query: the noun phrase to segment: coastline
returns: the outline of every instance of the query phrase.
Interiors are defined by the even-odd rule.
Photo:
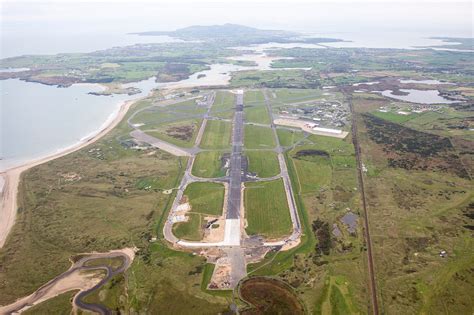
[[[61,151],[36,159],[27,162],[21,165],[4,170],[0,172],[0,177],[4,179],[3,187],[0,186],[1,197],[0,204],[0,249],[3,247],[10,232],[15,223],[17,208],[17,200],[18,188],[22,173],[27,170],[33,167],[61,157],[76,151],[100,139],[115,127],[125,116],[131,106],[143,98],[138,98],[132,100],[122,101],[116,114],[113,113],[104,123],[97,132],[83,138],[79,141]]]

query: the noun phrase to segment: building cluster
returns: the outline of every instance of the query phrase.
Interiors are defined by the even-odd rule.
[[[298,119],[306,122],[306,123],[311,125],[311,128],[343,128],[348,124],[350,117],[349,110],[347,106],[336,101],[322,101],[295,106],[286,106],[281,108],[279,113],[280,119]]]
[[[408,115],[413,113],[417,113],[417,114],[429,111],[437,112],[438,113],[442,113],[445,107],[441,105],[419,104],[402,104],[398,105],[395,103],[388,106],[383,106],[379,107],[378,111],[380,112],[387,113],[391,112],[396,113],[400,115]]]

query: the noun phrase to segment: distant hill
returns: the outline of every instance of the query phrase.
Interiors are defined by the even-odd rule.
[[[239,45],[258,44],[270,42],[284,43],[293,42],[309,42],[313,43],[320,42],[332,42],[341,40],[326,38],[321,39],[307,38],[301,38],[301,33],[279,30],[264,30],[246,26],[227,23],[229,24],[202,26],[192,26],[172,31],[154,31],[135,33],[136,34],[146,36],[156,36],[165,35],[189,41],[194,40],[198,40],[208,42],[214,42],[222,44],[235,45]]]

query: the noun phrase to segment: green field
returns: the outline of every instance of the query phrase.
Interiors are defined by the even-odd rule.
[[[272,91],[276,96],[276,101],[287,103],[297,102],[319,98],[322,94],[321,90],[311,89],[277,89]]]
[[[179,117],[185,117],[185,115],[178,115],[174,113],[166,111],[165,109],[156,107],[152,107],[141,111],[132,118],[131,123],[136,124],[145,124],[145,127],[156,126],[163,122],[176,120],[181,118]]]
[[[200,214],[194,213],[187,213],[188,221],[184,222],[180,222],[173,225],[173,233],[177,238],[192,241],[198,241],[202,240],[203,236],[202,228],[204,223]]]
[[[360,312],[353,303],[353,296],[348,287],[348,283],[346,278],[342,276],[331,276],[325,279],[325,284],[323,294],[318,304],[317,313],[326,314],[356,314]]]
[[[266,107],[264,106],[249,106],[251,107],[246,106],[245,108],[244,106],[245,120],[247,122],[265,124],[269,125],[271,121],[269,114]]]
[[[277,134],[279,139],[280,145],[285,147],[290,146],[294,144],[300,140],[304,138],[304,136],[303,132],[299,131],[288,130],[286,129],[277,128]]]
[[[245,183],[244,200],[246,217],[248,225],[246,230],[249,235],[261,235],[269,239],[274,239],[281,238],[290,234],[292,227],[290,215],[284,187],[281,179],[272,181],[264,182]]]
[[[251,173],[256,173],[258,177],[262,178],[275,176],[280,173],[280,169],[278,160],[277,153],[273,151],[267,151],[259,150],[257,151],[246,151],[245,154],[247,156],[249,164],[248,169]]]
[[[194,146],[195,140],[200,127],[203,120],[199,120],[194,120],[180,121],[176,122],[167,124],[163,124],[159,127],[155,129],[149,130],[144,130],[144,132],[151,136],[176,145],[182,147],[189,148]]]
[[[342,140],[337,138],[322,136],[315,135],[311,135],[307,138],[311,141],[316,145],[318,149],[324,150],[334,156],[337,155],[341,155],[345,156],[354,154],[354,149],[351,140],[349,136]]]
[[[166,106],[166,110],[171,111],[178,113],[182,113],[195,115],[199,114],[203,114],[208,110],[204,107],[199,106],[196,104],[196,100],[192,99],[191,100],[187,100]]]
[[[225,119],[230,119],[234,116],[235,100],[235,94],[225,91],[218,91],[213,105],[211,109],[211,115],[217,117]]]
[[[199,177],[208,178],[212,178],[225,176],[225,172],[222,167],[222,163],[221,159],[224,152],[220,151],[205,151],[197,154],[194,162],[192,170],[192,174]]]
[[[320,79],[319,74],[298,69],[292,69],[290,70],[275,70],[261,71],[257,70],[241,71],[234,72],[232,76],[231,83],[231,87],[260,88],[281,88],[290,85],[305,88],[310,88],[316,86],[315,82]]]
[[[403,115],[393,112],[385,112],[375,111],[371,113],[373,114],[373,115],[383,119],[391,121],[397,123],[403,123],[412,119],[416,118],[419,114],[412,113],[408,115]]]
[[[72,300],[77,291],[71,291],[64,293],[43,302],[26,310],[21,314],[30,315],[45,315],[54,314],[63,315],[67,315],[71,314],[72,310]]]
[[[211,113],[217,113],[217,112],[233,110],[235,106],[235,96],[233,93],[226,91],[218,91],[217,90],[215,99],[211,109]]]
[[[264,100],[264,96],[262,91],[258,90],[249,90],[251,91],[246,91],[244,94],[244,104],[245,106],[250,105],[254,106],[259,105],[263,106],[265,105]]]
[[[268,127],[264,127],[252,125],[244,125],[244,145],[246,149],[273,149],[276,145],[274,135],[272,129]]]
[[[224,187],[221,183],[203,182],[195,182],[188,185],[185,190],[184,194],[188,199],[192,207],[191,212],[201,214],[218,216],[222,214],[224,195]]]
[[[351,143],[347,140],[342,140],[334,138],[312,135],[307,139],[315,144],[308,144],[297,147],[290,151],[292,158],[291,160],[298,175],[298,191],[303,194],[331,188],[334,183],[338,181],[339,177],[334,175],[334,171],[341,171],[343,175],[347,171],[353,171],[355,168],[355,162],[354,151]],[[315,154],[303,156],[298,156],[298,152],[302,152],[306,150],[316,150],[326,152],[327,156],[323,156]],[[353,179],[349,182],[353,185]]]
[[[176,223],[173,227],[173,232],[177,238],[193,241],[201,241],[204,235],[203,227],[206,221],[205,216],[218,216],[222,214],[224,198],[224,187],[221,183],[203,182],[195,182],[188,185],[185,190],[184,194],[191,206],[191,210],[186,214],[188,217],[188,221]]]
[[[201,148],[206,149],[226,149],[230,147],[231,134],[232,124],[229,122],[218,120],[208,120],[200,145]]]

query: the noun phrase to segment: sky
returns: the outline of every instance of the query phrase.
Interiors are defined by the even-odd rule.
[[[427,0],[367,0],[358,2],[351,0],[333,0],[329,1],[307,0],[292,1],[286,0],[241,0],[237,1],[221,0],[192,1],[188,0],[159,1],[145,0],[140,1],[108,0],[97,1],[89,0],[63,0],[45,2],[40,0],[1,0],[2,8],[2,26],[8,30],[12,27],[27,27],[23,24],[33,23],[39,26],[65,26],[64,30],[68,32],[75,23],[81,23],[80,28],[84,30],[90,29],[125,28],[140,31],[158,29],[172,29],[193,24],[209,24],[230,22],[260,27],[282,28],[296,30],[327,31],[349,31],[355,28],[368,31],[372,29],[393,30],[424,30],[473,33],[472,1],[462,2],[445,0],[435,2]],[[122,25],[114,25],[120,21]]]
[[[443,0],[439,1],[425,0],[366,0],[362,1],[344,0],[319,1],[315,0],[237,0],[141,0],[136,1],[114,0],[55,0],[51,1],[37,0],[0,0],[1,10],[1,22],[0,34],[3,47],[1,53],[2,57],[31,53],[46,53],[91,51],[95,49],[103,49],[117,45],[133,44],[131,37],[123,38],[126,33],[159,30],[171,30],[192,25],[206,25],[232,23],[267,29],[278,29],[296,31],[324,37],[334,37],[352,40],[370,36],[372,42],[385,39],[399,42],[406,37],[411,37],[410,42],[415,43],[417,38],[426,38],[434,36],[465,37],[473,37],[472,1]],[[140,42],[148,40],[141,37]]]

